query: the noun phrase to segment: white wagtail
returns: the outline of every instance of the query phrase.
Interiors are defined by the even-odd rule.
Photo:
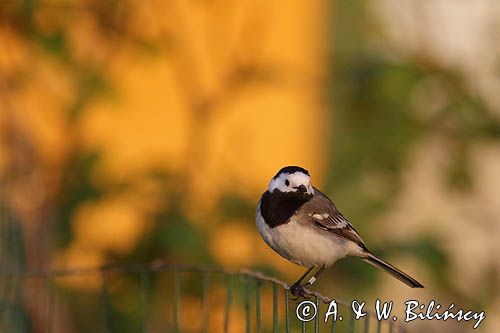
[[[288,166],[281,169],[271,180],[268,189],[262,196],[257,207],[256,218],[256,223],[260,233],[264,240],[272,249],[285,258],[294,263],[309,268],[305,273],[290,289],[294,295],[303,295],[303,288],[311,285],[324,270],[334,264],[337,260],[346,256],[358,257],[378,268],[382,269],[409,286],[415,288],[424,288],[421,284],[407,274],[374,255],[369,251],[358,233],[350,223],[337,209],[333,202],[323,193],[311,185],[309,171],[297,166]],[[306,283],[302,284],[303,279],[314,269],[319,269]]]

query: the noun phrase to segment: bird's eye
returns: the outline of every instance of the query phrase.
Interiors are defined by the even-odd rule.
[[[290,183],[288,179],[286,180],[285,181],[285,185],[288,186],[290,185]]]

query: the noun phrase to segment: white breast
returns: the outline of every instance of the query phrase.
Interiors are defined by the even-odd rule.
[[[296,216],[292,216],[290,222],[271,228],[265,222],[260,211],[260,202],[256,214],[256,221],[257,227],[263,239],[272,249],[285,258],[294,263],[305,267],[322,266],[328,267],[332,265],[339,259],[349,255],[357,256],[361,251],[358,245],[353,242],[329,232],[316,228],[312,228],[299,223],[296,219]]]

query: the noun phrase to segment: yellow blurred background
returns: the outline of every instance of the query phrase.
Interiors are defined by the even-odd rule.
[[[320,279],[316,288],[332,296],[394,299],[399,305],[409,298],[435,299],[490,313],[481,330],[497,333],[500,322],[493,314],[500,305],[499,289],[500,259],[496,246],[500,240],[499,214],[500,160],[499,40],[500,7],[496,2],[416,1],[271,1],[181,1],[13,0],[0,3],[0,198],[5,211],[18,223],[22,237],[23,266],[28,272],[53,268],[96,266],[111,262],[149,262],[160,258],[170,262],[218,265],[229,269],[256,268],[292,282],[303,271],[279,257],[263,244],[254,225],[254,208],[270,179],[282,165],[300,165],[311,171],[313,184],[330,194],[375,251],[423,281],[427,289],[416,292],[355,262],[343,262]],[[464,323],[412,322],[409,332],[433,331],[466,332],[472,327]],[[102,284],[98,277],[61,282],[67,289],[85,293],[98,292]],[[13,268],[15,258],[4,251],[0,261]],[[196,312],[196,302],[186,298],[186,311]]]

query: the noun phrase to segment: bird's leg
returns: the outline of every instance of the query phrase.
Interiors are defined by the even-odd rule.
[[[301,289],[308,287],[314,283],[322,272],[325,272],[323,271],[327,268],[325,266],[321,266],[317,272],[303,285],[302,285]]]
[[[290,290],[294,296],[299,296],[304,297],[308,296],[304,293],[304,288],[306,288],[313,284],[321,273],[326,269],[325,266],[321,266],[319,269],[305,284],[301,285],[302,280],[311,272],[313,268],[309,269],[296,283],[294,283],[290,289]]]
[[[314,268],[315,267],[312,267],[308,269],[290,288],[291,293],[295,296],[299,294],[299,291],[302,289],[301,284],[303,280]]]

